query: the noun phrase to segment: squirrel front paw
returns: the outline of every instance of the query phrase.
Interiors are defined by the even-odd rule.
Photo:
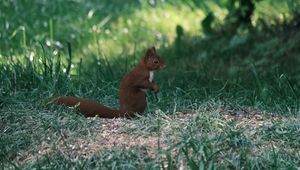
[[[158,93],[159,91],[159,87],[156,85],[152,87],[152,91],[155,93]]]

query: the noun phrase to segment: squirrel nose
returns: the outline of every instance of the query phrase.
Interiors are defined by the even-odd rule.
[[[161,69],[165,69],[167,66],[165,64],[161,66]]]

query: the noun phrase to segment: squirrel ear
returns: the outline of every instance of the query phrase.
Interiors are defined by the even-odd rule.
[[[144,56],[149,57],[155,56],[156,52],[156,51],[155,47],[153,47],[149,48],[146,52],[146,55]]]
[[[149,49],[155,54],[156,52],[156,50],[154,46]]]

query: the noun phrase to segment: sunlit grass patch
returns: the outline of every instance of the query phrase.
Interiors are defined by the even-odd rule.
[[[181,25],[186,33],[192,35],[198,35],[200,31],[200,22],[204,16],[203,12],[199,9],[191,11],[191,9],[185,6],[179,7],[168,5],[167,4],[154,8],[143,8],[132,13],[119,16],[117,20],[109,23],[111,27],[100,28],[99,25],[94,25],[92,31],[92,40],[82,50],[84,55],[88,56],[98,54],[100,51],[109,57],[122,56],[124,53],[134,55],[137,49],[145,49],[150,46],[167,47],[172,44],[176,36],[176,26]]]

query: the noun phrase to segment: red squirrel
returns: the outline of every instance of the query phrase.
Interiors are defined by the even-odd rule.
[[[121,82],[119,94],[120,109],[118,110],[109,108],[103,105],[97,103],[96,101],[74,97],[64,96],[57,97],[54,101],[56,104],[70,106],[68,107],[78,106],[78,111],[87,117],[91,117],[98,116],[104,118],[128,117],[132,117],[136,113],[143,113],[147,105],[145,89],[150,89],[155,93],[159,93],[159,88],[154,80],[154,71],[164,69],[166,66],[163,61],[159,55],[157,55],[155,47],[152,47],[147,50],[144,55],[140,60],[139,64],[130,72],[126,74],[123,78]]]

